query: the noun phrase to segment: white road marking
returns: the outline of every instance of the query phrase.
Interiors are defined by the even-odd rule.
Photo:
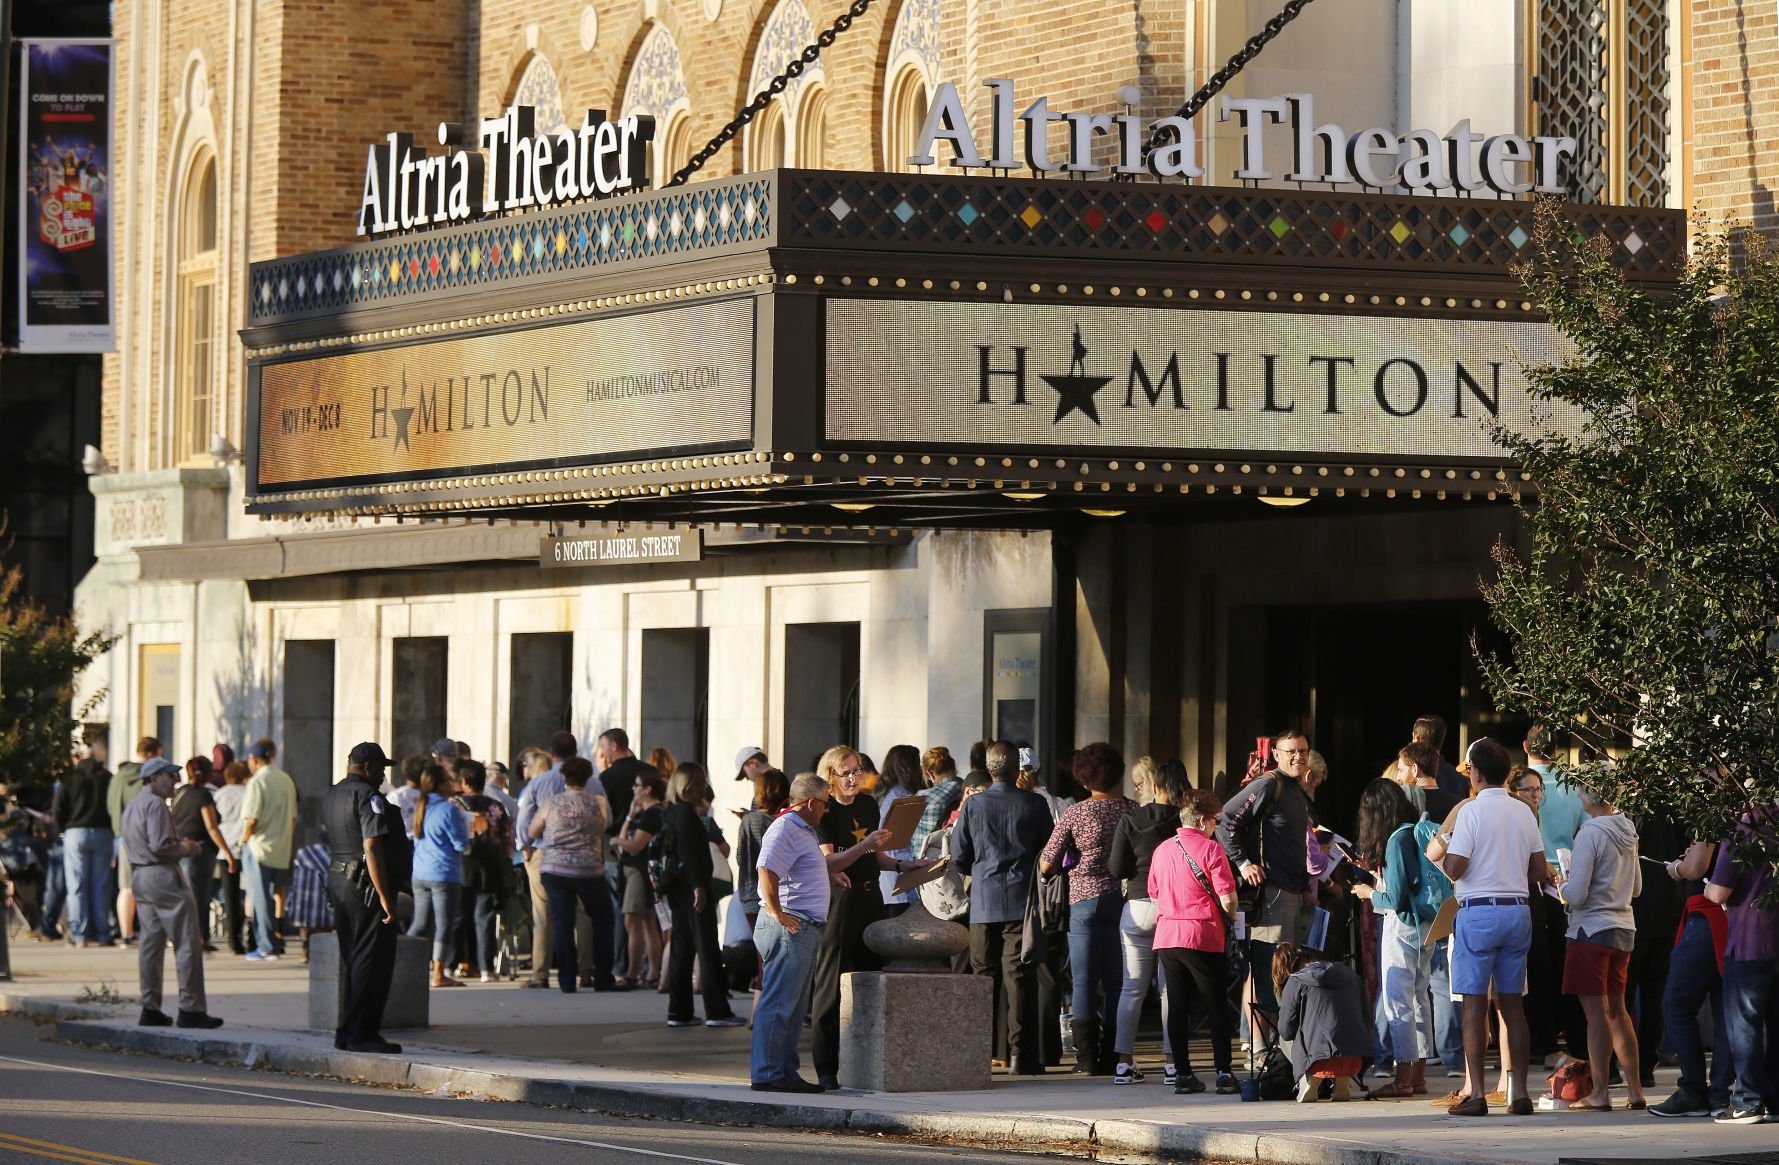
[[[446,1119],[347,1106],[153,1077],[106,1071],[0,1055],[1,1062],[156,1085],[187,1089],[313,1108],[370,1115],[388,1119],[415,1122],[530,1140],[586,1147],[673,1161],[690,1162],[696,1165],[737,1165],[732,1162],[593,1141],[547,1135]]]

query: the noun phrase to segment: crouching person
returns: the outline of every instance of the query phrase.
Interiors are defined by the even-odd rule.
[[[1279,1037],[1291,1043],[1289,1054],[1300,1103],[1318,1100],[1322,1080],[1332,1080],[1332,1098],[1338,1102],[1353,1099],[1355,1079],[1363,1072],[1372,1046],[1360,980],[1355,972],[1343,963],[1327,961],[1319,951],[1281,943],[1274,952],[1272,982],[1280,1000]]]

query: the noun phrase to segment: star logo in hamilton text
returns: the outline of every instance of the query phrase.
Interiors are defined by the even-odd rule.
[[[1095,397],[1096,392],[1110,382],[1111,377],[1092,377],[1085,375],[1087,347],[1083,344],[1078,323],[1074,329],[1072,344],[1072,357],[1068,375],[1041,377],[1058,392],[1059,399],[1053,423],[1059,423],[1072,412],[1080,412],[1096,425],[1100,424]]]
[[[394,443],[394,450],[399,450],[405,446],[411,450],[411,445],[409,441],[409,428],[415,409],[411,407],[398,407],[390,411],[397,425],[397,430]]]

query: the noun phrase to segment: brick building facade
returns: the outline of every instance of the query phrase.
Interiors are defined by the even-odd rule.
[[[1196,773],[1229,767],[1254,707],[1272,705],[1242,637],[1261,625],[1229,606],[1245,585],[1232,565],[1263,553],[1274,527],[1258,515],[1184,536],[1137,528],[1103,545],[1115,566],[1057,597],[1048,537],[1001,534],[822,549],[774,546],[674,575],[632,573],[567,584],[542,576],[495,534],[444,520],[397,532],[354,518],[269,524],[244,513],[245,385],[248,264],[353,243],[367,147],[392,130],[430,144],[433,127],[532,104],[544,129],[594,109],[656,118],[655,176],[674,172],[796,51],[845,11],[839,0],[184,0],[117,0],[120,348],[105,361],[103,451],[118,473],[95,478],[98,565],[81,589],[86,619],[127,635],[91,680],[108,688],[113,741],[163,727],[176,755],[265,732],[307,739],[292,769],[314,789],[332,773],[331,749],[344,739],[395,739],[413,719],[402,677],[438,680],[435,719],[491,757],[519,746],[540,636],[571,637],[546,652],[552,700],[577,731],[655,723],[716,759],[763,740],[774,757],[805,747],[800,721],[849,716],[867,750],[907,741],[963,747],[994,726],[996,635],[1021,636],[1061,604],[1079,642],[1074,674],[1042,678],[1074,693],[1057,739],[1112,738],[1134,755],[1172,742]],[[1770,193],[1779,110],[1759,82],[1775,73],[1774,4],[1699,0],[1319,0],[1229,87],[1232,96],[1315,92],[1318,116],[1346,125],[1448,126],[1469,117],[1479,132],[1569,133],[1593,144],[1573,191],[1576,199],[1701,207],[1776,226]],[[1015,77],[1023,101],[1043,93],[1057,109],[1111,111],[1128,85],[1146,119],[1168,115],[1278,9],[1275,0],[1136,1],[878,0],[785,95],[697,174],[699,181],[783,165],[842,170],[903,169],[935,86],[955,83],[975,124],[987,124],[989,78]],[[1514,533],[1506,511],[1348,515],[1298,527],[1312,552],[1338,562],[1307,602],[1470,603],[1492,539]],[[308,573],[143,574],[143,553],[179,546],[228,549],[248,556],[320,548]],[[1178,644],[1149,643],[1145,620],[1161,591],[1126,592],[1124,578],[1173,553],[1192,544],[1206,561],[1180,589],[1200,613],[1161,615]],[[1197,123],[1206,183],[1233,185],[1240,133],[1206,112]],[[851,706],[802,715],[798,671],[832,667]],[[1419,575],[1353,565],[1348,547],[1407,545]],[[649,692],[679,682],[703,684],[701,698],[662,714]],[[845,643],[801,629],[854,625]],[[1189,677],[1157,678],[1178,654]],[[303,690],[327,675],[320,707]],[[1439,632],[1463,652],[1459,622]],[[700,630],[702,647],[663,634]]]

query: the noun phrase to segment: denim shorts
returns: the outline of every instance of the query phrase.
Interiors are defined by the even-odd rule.
[[[1452,939],[1450,969],[1452,991],[1459,995],[1488,995],[1492,981],[1497,994],[1524,994],[1527,958],[1532,936],[1530,907],[1524,905],[1477,905],[1462,907],[1458,913]]]

